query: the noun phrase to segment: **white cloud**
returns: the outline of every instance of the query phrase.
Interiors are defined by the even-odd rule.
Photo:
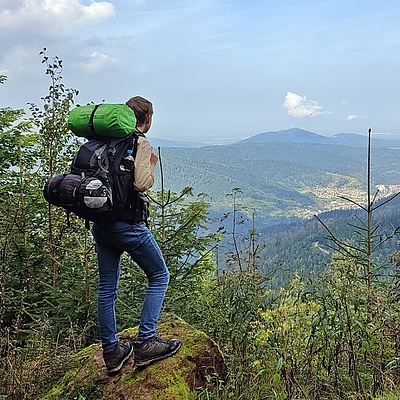
[[[358,115],[350,114],[352,115],[348,115],[347,120],[350,121],[358,118]]]
[[[322,107],[317,102],[313,101],[307,101],[306,97],[297,94],[292,92],[287,92],[283,106],[283,107],[287,109],[289,115],[295,118],[313,117],[321,113]]]
[[[79,64],[83,71],[89,74],[97,74],[104,71],[110,66],[116,64],[116,59],[112,58],[106,54],[94,52],[89,56],[91,57],[87,61]]]
[[[34,35],[52,37],[62,37],[74,34],[78,28],[84,26],[88,23],[104,19],[115,15],[115,7],[111,2],[103,1],[93,1],[88,5],[83,4],[81,0],[16,0],[7,3],[1,7],[0,16],[0,32],[11,34],[20,34],[27,31]]]

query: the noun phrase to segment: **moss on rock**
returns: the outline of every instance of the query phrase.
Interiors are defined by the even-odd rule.
[[[177,338],[183,341],[182,347],[176,355],[154,363],[144,368],[134,367],[134,356],[127,361],[118,375],[109,378],[103,361],[101,348],[100,344],[94,344],[77,353],[70,361],[69,368],[63,377],[52,385],[51,389],[39,399],[44,400],[136,400],[189,400],[196,388],[208,386],[226,378],[226,367],[223,357],[215,343],[203,332],[195,329],[173,314],[166,314],[160,319],[158,333],[161,338]],[[128,329],[119,334],[121,341],[134,341],[137,335],[137,327]]]

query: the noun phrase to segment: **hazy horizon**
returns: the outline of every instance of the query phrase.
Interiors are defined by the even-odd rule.
[[[371,0],[344,2],[340,0],[288,0],[283,2],[230,0],[169,1],[75,0],[44,1],[40,0],[1,1],[0,14],[0,72],[9,78],[0,88],[0,107],[26,108],[29,101],[40,105],[40,98],[46,95],[50,83],[39,53],[45,47],[50,61],[57,55],[63,62],[63,82],[66,87],[78,89],[77,104],[108,102],[119,103],[140,94],[153,102],[155,111],[152,133],[155,137],[197,140],[202,135],[206,141],[236,140],[265,131],[274,131],[295,126],[327,136],[340,132],[364,133],[371,127],[374,132],[391,133],[400,132],[397,104],[400,81],[400,27],[398,21],[400,2],[393,0],[382,2]]]

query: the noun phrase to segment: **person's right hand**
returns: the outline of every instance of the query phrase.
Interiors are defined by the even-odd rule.
[[[150,161],[151,165],[154,166],[157,164],[158,160],[158,156],[152,151]]]

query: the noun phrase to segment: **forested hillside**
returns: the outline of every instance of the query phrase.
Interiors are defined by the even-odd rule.
[[[300,272],[306,276],[321,270],[330,262],[333,251],[329,249],[328,232],[314,216],[319,214],[329,225],[336,235],[348,239],[354,238],[354,223],[358,218],[366,219],[365,212],[357,208],[353,201],[365,206],[367,200],[367,137],[359,135],[342,135],[332,138],[328,138],[298,129],[261,134],[232,145],[191,148],[165,147],[161,149],[165,186],[176,190],[185,185],[190,186],[198,193],[202,192],[210,196],[212,228],[231,231],[232,217],[222,217],[233,212],[232,194],[235,188],[236,209],[240,214],[240,225],[236,229],[236,234],[241,235],[242,241],[249,241],[249,233],[253,228],[253,222],[258,235],[258,240],[266,248],[259,256],[262,261],[262,269],[265,274],[275,271],[276,280],[279,285],[295,272]],[[386,199],[400,191],[400,170],[398,166],[399,149],[395,147],[397,143],[395,139],[387,140],[372,138],[372,189],[377,198]],[[399,203],[398,198],[380,209],[376,216],[382,233],[400,225],[398,213]],[[379,249],[379,255],[387,260],[390,253],[398,250],[397,241],[394,237]],[[229,253],[232,241],[226,236],[220,244],[219,255]],[[225,263],[218,264],[223,268]]]
[[[284,217],[297,216],[305,217],[347,204],[338,197],[342,195],[360,201],[366,201],[367,154],[367,138],[364,147],[359,147],[305,142],[285,143],[283,131],[282,140],[269,143],[247,141],[231,145],[191,148],[166,147],[161,149],[164,172],[165,185],[173,190],[177,190],[183,186],[191,186],[197,192],[203,192],[209,195],[215,208],[223,208],[227,206],[226,195],[231,193],[232,189],[237,187],[242,189],[245,205],[250,210],[255,210],[262,217],[280,216]],[[380,190],[379,196],[386,196],[400,188],[400,171],[398,167],[399,150],[391,147],[372,147],[372,184]]]
[[[275,274],[278,285],[287,280],[295,272],[307,279],[319,274],[329,265],[338,247],[332,239],[331,234],[340,239],[356,242],[360,239],[361,234],[367,223],[367,213],[361,209],[352,209],[350,210],[337,210],[323,213],[318,216],[322,223],[315,217],[306,220],[298,219],[290,223],[272,226],[260,234],[266,243],[266,248],[260,255],[264,268],[263,272],[267,274],[276,270]],[[376,228],[374,241],[375,245],[381,242],[400,228],[400,196],[397,196],[377,210],[373,217],[373,223]],[[376,249],[374,256],[383,265],[391,265],[389,270],[393,272],[391,259],[392,254],[399,251],[399,238],[397,233]]]

